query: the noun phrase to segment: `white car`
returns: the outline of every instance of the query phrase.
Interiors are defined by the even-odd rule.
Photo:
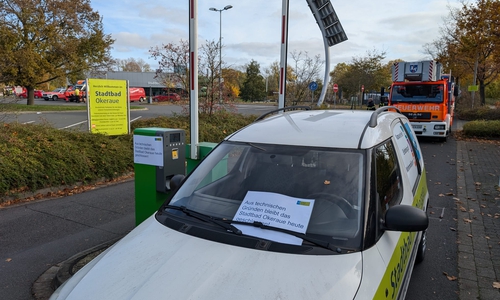
[[[428,191],[424,163],[418,142],[407,118],[390,107],[383,107],[375,111],[313,110],[284,112],[257,121],[229,136],[214,149],[188,177],[176,176],[171,183],[176,190],[159,210],[122,239],[84,267],[54,293],[51,299],[311,299],[404,299],[414,264],[424,258],[426,243]]]

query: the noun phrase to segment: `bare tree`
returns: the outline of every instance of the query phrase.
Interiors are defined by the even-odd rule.
[[[172,82],[178,82],[185,88],[189,88],[189,41],[181,39],[178,44],[170,43],[152,47],[149,51],[152,58],[158,61],[159,67],[156,72],[156,76],[159,78],[168,86],[172,84]]]
[[[325,62],[321,60],[319,55],[310,58],[307,51],[303,52],[291,51],[291,55],[293,63],[291,76],[287,76],[287,96],[291,101],[293,106],[299,102],[305,100],[308,93],[308,87],[309,83],[315,80],[321,82],[319,78],[318,80],[320,70],[324,63]]]
[[[151,68],[149,64],[145,62],[142,58],[137,59],[133,58],[128,58],[126,59],[117,59],[115,60],[115,64],[117,71],[132,72],[151,72]]]
[[[200,82],[206,89],[204,93],[205,97],[200,99],[200,112],[208,114],[211,114],[224,108],[230,101],[233,94],[231,90],[230,84],[226,84],[225,81],[219,84],[220,65],[219,52],[220,50],[218,42],[214,41],[207,41],[201,46],[200,57]],[[220,102],[220,93],[222,93],[222,102]],[[225,74],[231,73],[227,68]]]

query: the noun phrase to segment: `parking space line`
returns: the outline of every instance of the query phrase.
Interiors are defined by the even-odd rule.
[[[22,123],[23,124],[28,124],[36,122],[34,121],[30,121]]]
[[[60,129],[65,129],[80,125],[81,124],[85,123],[88,121],[86,120],[81,122],[79,122],[71,125],[65,126],[67,127],[59,128]]]

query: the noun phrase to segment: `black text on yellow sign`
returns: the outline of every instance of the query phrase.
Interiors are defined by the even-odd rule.
[[[89,111],[89,117],[90,131],[93,133],[100,133],[110,135],[120,135],[129,133],[129,117],[128,88],[127,81],[123,80],[93,79],[88,79]]]

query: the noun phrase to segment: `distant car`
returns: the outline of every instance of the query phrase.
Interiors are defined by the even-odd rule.
[[[35,99],[42,98],[43,98],[43,91],[41,90],[34,90],[34,97]],[[27,98],[27,93],[28,92],[24,91],[22,93],[18,95],[21,98]]]
[[[172,190],[157,212],[75,274],[52,295],[51,300],[100,299],[216,299],[220,300],[287,299],[404,299],[415,262],[422,261],[426,251],[426,232],[429,220],[426,212],[429,196],[422,152],[408,119],[388,106],[375,111],[317,110],[287,112],[266,118],[262,115],[253,123],[228,136],[186,177],[180,173],[171,178],[169,186]]]
[[[144,88],[136,87],[130,87],[129,90],[129,96],[130,102],[136,102],[134,101],[144,102],[146,98],[146,94]]]
[[[66,99],[65,92],[65,88],[58,88],[54,90],[49,92],[44,92],[42,96],[43,97],[45,101],[47,101],[51,100],[56,101],[59,99]]]
[[[178,93],[164,93],[166,94],[157,95],[153,97],[153,101],[158,102],[163,102],[167,101],[174,102],[182,100]]]

